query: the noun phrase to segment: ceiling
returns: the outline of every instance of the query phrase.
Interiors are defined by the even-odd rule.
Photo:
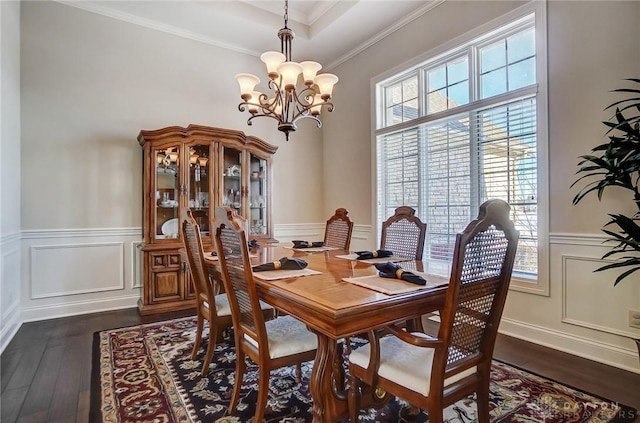
[[[108,0],[104,1],[84,0],[77,1],[59,0],[59,2],[93,12],[175,34],[207,43],[258,56],[266,50],[280,50],[280,42],[277,36],[278,30],[284,26],[284,1],[260,0],[224,0],[126,1]],[[323,64],[325,69],[329,69],[346,60],[382,38],[430,10],[445,0],[290,0],[288,8],[288,25],[296,34],[292,44],[292,57],[293,61],[314,60]]]

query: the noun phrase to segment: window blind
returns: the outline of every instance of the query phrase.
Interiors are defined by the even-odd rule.
[[[428,226],[424,258],[434,272],[438,269],[445,274],[452,259],[455,236],[476,216],[480,204],[490,198],[502,198],[511,205],[511,217],[521,234],[514,271],[529,274],[537,274],[537,164],[536,104],[535,95],[492,106],[476,109],[437,121],[421,124],[377,137],[378,187],[378,221],[383,222],[399,205],[408,205],[416,209],[416,213]]]

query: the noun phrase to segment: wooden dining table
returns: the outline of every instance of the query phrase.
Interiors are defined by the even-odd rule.
[[[349,251],[342,250],[316,251],[295,250],[279,245],[271,245],[252,251],[252,265],[278,260],[283,257],[304,259],[308,264],[307,269],[318,270],[319,274],[275,280],[264,280],[256,276],[259,272],[253,273],[260,298],[277,309],[298,319],[306,324],[309,330],[317,335],[318,345],[310,380],[310,391],[313,402],[313,423],[335,422],[348,411],[344,376],[341,340],[351,336],[365,333],[370,330],[423,315],[443,307],[448,278],[429,275],[427,279],[430,284],[435,280],[442,285],[435,287],[417,287],[411,291],[391,295],[345,281],[344,278],[357,278],[378,274],[375,266],[369,263],[337,257],[347,255]],[[207,255],[208,268],[215,280],[221,278],[216,265],[218,259]],[[406,261],[399,264],[408,270],[423,270],[422,261]]]

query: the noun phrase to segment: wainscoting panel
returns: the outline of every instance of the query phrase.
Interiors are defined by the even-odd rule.
[[[25,321],[41,320],[78,314],[132,307],[136,307],[141,285],[138,246],[142,243],[141,228],[117,228],[113,229],[90,229],[22,231],[22,313]]]
[[[31,247],[30,255],[31,271],[31,299],[38,299],[88,293],[118,290],[124,289],[124,271],[123,266],[124,247],[122,242],[101,243],[63,244]]]
[[[623,286],[612,288],[613,280],[613,273],[593,272],[605,263],[598,257],[591,257],[568,255],[562,255],[562,263],[563,277],[562,281],[563,303],[562,322],[577,325],[604,332],[629,337],[639,337],[638,330],[634,333],[628,325],[628,315],[626,311],[632,309],[638,309],[639,298],[628,295],[630,291]],[[615,304],[614,311],[605,303]],[[638,283],[630,278],[627,282]]]

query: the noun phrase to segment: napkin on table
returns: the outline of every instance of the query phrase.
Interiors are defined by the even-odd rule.
[[[300,240],[293,240],[292,243],[294,244],[293,248],[310,248],[321,247],[325,246],[323,241],[316,241],[312,242]]]
[[[355,253],[358,255],[357,260],[365,260],[369,259],[378,258],[390,257],[393,255],[392,251],[386,250],[378,250],[374,251],[356,251]]]
[[[391,262],[387,262],[385,263],[380,263],[373,265],[378,269],[380,277],[387,278],[391,278],[400,279],[414,284],[421,285],[426,285],[426,280],[422,277],[411,272],[404,270],[401,266]]]
[[[274,270],[293,270],[302,269],[306,268],[308,263],[304,260],[295,258],[290,258],[284,257],[276,261],[269,263],[264,263],[260,265],[254,266],[252,268],[254,272]]]

